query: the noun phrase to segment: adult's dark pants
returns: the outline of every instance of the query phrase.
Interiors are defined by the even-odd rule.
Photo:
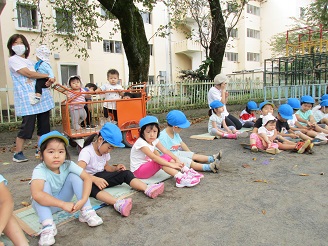
[[[233,126],[238,130],[240,130],[242,128],[242,124],[237,118],[230,114],[225,118],[225,119],[227,126]]]

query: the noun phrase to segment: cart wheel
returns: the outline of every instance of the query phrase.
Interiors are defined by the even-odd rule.
[[[70,146],[75,148],[75,146],[76,148],[78,144],[76,142],[70,138],[69,139],[69,144]]]
[[[123,138],[123,143],[124,143],[126,147],[131,148],[133,145],[137,140],[137,137],[136,139],[132,137],[131,131],[129,130],[125,131],[122,132]],[[138,126],[139,125],[131,124],[133,125],[130,125],[126,128],[137,128]]]

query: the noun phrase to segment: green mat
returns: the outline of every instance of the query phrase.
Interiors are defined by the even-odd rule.
[[[32,236],[37,235],[40,228],[40,224],[37,216],[32,206],[29,206],[24,208],[14,211],[14,214],[23,230],[28,234]],[[109,193],[116,198],[122,198],[127,197],[138,191],[133,190],[130,186],[126,184],[121,185],[105,189],[105,191]],[[64,211],[60,211],[53,214],[54,222],[58,225],[64,224],[76,218],[78,218],[79,212],[72,214],[68,213]],[[171,176],[165,173],[165,172],[161,170],[152,177],[148,179],[140,179],[144,182],[148,184],[157,183],[161,182],[171,177]],[[90,197],[91,206],[96,210],[108,205],[100,201]],[[73,201],[76,201],[76,198],[74,197]]]
[[[190,136],[190,138],[194,139],[205,140],[213,140],[217,138],[218,138],[218,137],[210,135],[209,133],[202,133],[204,134],[199,134]],[[237,131],[241,132],[251,132],[252,130],[252,128],[241,128],[241,129]]]
[[[5,246],[13,246],[13,244],[10,239],[5,236],[6,235],[1,235],[0,238],[0,242],[3,242]]]

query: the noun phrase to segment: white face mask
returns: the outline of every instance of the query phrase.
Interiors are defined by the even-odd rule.
[[[25,45],[14,45],[16,46],[12,46],[12,50],[14,51],[16,55],[20,56],[24,54],[26,50],[26,49]]]

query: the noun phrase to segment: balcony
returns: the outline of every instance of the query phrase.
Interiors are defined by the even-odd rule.
[[[188,56],[191,56],[193,52],[194,53],[198,52],[202,52],[201,46],[199,42],[187,39],[185,40],[179,41],[174,43],[173,50],[175,54],[184,54]]]

